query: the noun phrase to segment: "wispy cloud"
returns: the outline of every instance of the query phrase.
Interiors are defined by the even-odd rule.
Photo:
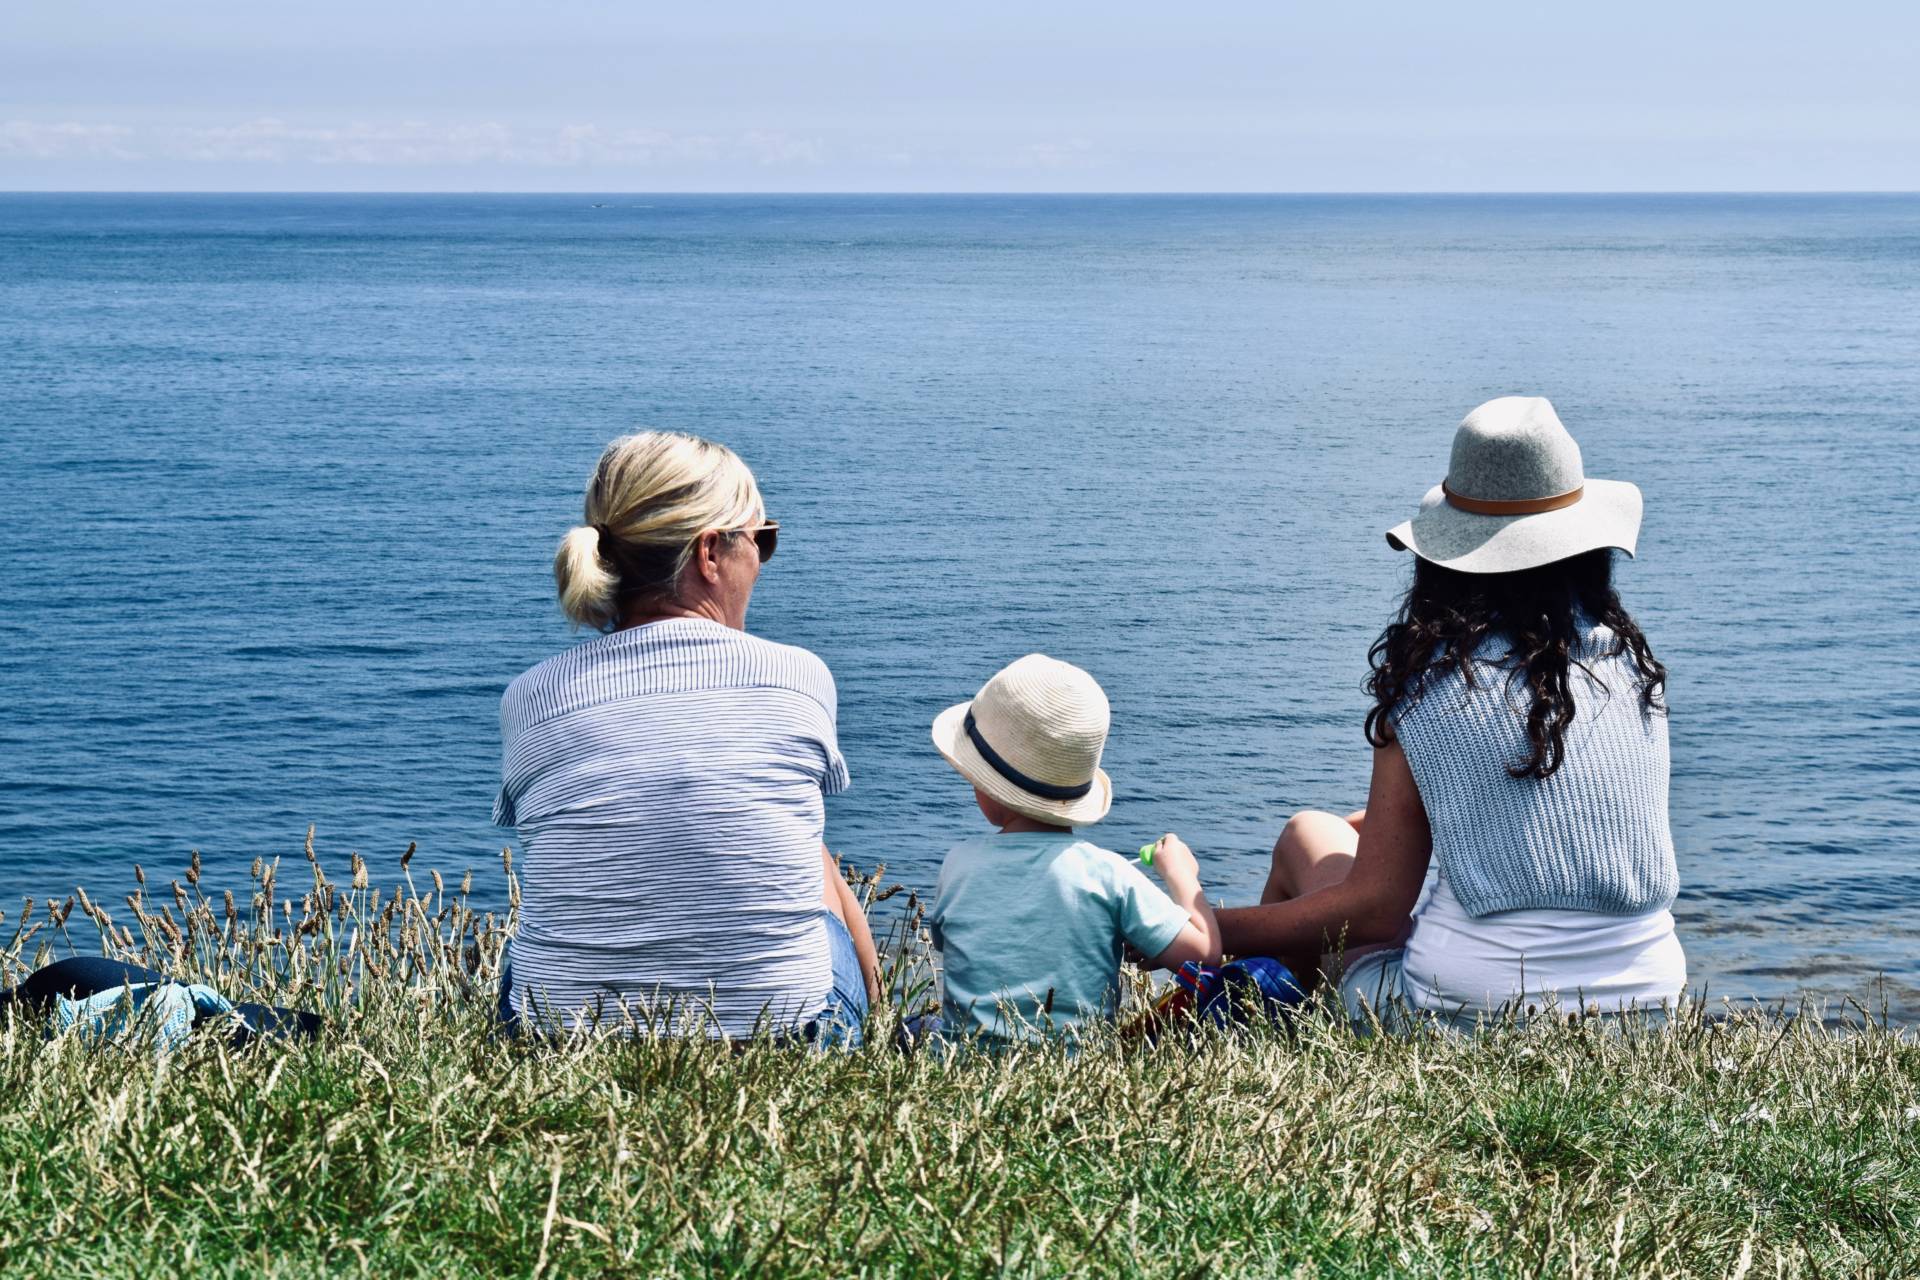
[[[769,129],[729,134],[682,134],[659,130],[575,124],[546,128],[515,127],[492,122],[446,124],[419,122],[314,126],[268,117],[224,125],[143,127],[18,120],[0,121],[0,155],[44,160],[81,159],[386,167],[511,165],[560,168],[649,165],[696,161],[734,161],[769,167],[812,167],[824,162],[828,150],[822,140]]]
[[[140,158],[134,147],[134,130],[123,126],[82,124],[70,122],[50,123],[9,120],[0,122],[0,156],[18,156],[39,159],[54,159],[71,157],[129,159]]]
[[[1012,157],[1012,163],[1018,167],[1049,170],[1083,167],[1093,161],[1094,149],[1092,143],[1085,138],[1073,138],[1065,140],[1034,142],[1023,147]]]

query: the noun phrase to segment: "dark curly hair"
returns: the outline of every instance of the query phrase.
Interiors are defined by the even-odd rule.
[[[1469,657],[1490,637],[1504,637],[1511,652],[1496,665],[1509,671],[1508,682],[1523,681],[1532,696],[1525,727],[1531,751],[1525,760],[1508,764],[1508,773],[1517,778],[1548,778],[1561,766],[1566,730],[1576,716],[1569,669],[1581,663],[1577,651],[1581,615],[1610,629],[1615,637],[1605,656],[1629,655],[1637,672],[1643,706],[1649,714],[1664,714],[1665,666],[1655,658],[1643,633],[1622,605],[1612,585],[1612,551],[1600,549],[1555,563],[1510,573],[1468,574],[1416,558],[1414,577],[1398,615],[1369,650],[1372,672],[1364,686],[1375,702],[1364,720],[1368,742],[1381,748],[1392,738],[1390,717],[1398,707],[1417,701],[1431,680],[1458,670],[1471,685],[1477,676]]]

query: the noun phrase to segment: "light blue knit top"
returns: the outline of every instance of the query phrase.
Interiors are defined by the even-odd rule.
[[[1550,908],[1630,915],[1668,908],[1677,894],[1678,876],[1668,817],[1669,759],[1667,717],[1644,710],[1630,656],[1604,656],[1615,639],[1610,628],[1589,626],[1579,658],[1593,675],[1574,668],[1569,679],[1577,711],[1567,730],[1561,768],[1544,780],[1511,777],[1506,768],[1528,758],[1525,717],[1531,696],[1517,671],[1500,665],[1510,649],[1505,639],[1489,639],[1476,655],[1473,688],[1456,670],[1431,679],[1419,696],[1395,711],[1394,724],[1427,812],[1439,869],[1462,906],[1474,917],[1508,910]]]

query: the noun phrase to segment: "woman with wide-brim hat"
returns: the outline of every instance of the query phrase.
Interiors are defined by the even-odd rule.
[[[1679,887],[1668,817],[1669,766],[1663,667],[1611,586],[1614,552],[1634,553],[1642,500],[1632,483],[1586,478],[1579,448],[1543,397],[1502,397],[1476,408],[1456,430],[1447,477],[1387,539],[1417,558],[1402,610],[1372,649],[1366,733],[1375,753],[1367,808],[1346,818],[1323,812],[1296,813],[1279,837],[1261,904],[1219,913],[1227,952],[1278,955],[1300,973],[1327,973],[1356,1017],[1432,1017],[1463,1027],[1510,1010],[1659,1010],[1678,1000],[1687,973],[1669,908]],[[1430,864],[1437,864],[1430,894],[1421,898]]]

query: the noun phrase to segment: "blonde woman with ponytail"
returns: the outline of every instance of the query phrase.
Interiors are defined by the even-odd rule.
[[[826,666],[812,653],[745,633],[751,592],[779,537],[750,469],[726,446],[678,433],[648,432],[615,440],[602,454],[586,492],[583,522],[563,536],[552,566],[561,609],[577,625],[603,633],[523,673],[502,698],[503,782],[494,819],[520,831],[522,906],[501,989],[501,1016],[512,1026],[632,1025],[684,1034],[741,1037],[761,1031],[813,1042],[856,1043],[875,981],[874,949],[865,918],[823,844],[824,798],[850,785],[836,737],[836,689]]]

